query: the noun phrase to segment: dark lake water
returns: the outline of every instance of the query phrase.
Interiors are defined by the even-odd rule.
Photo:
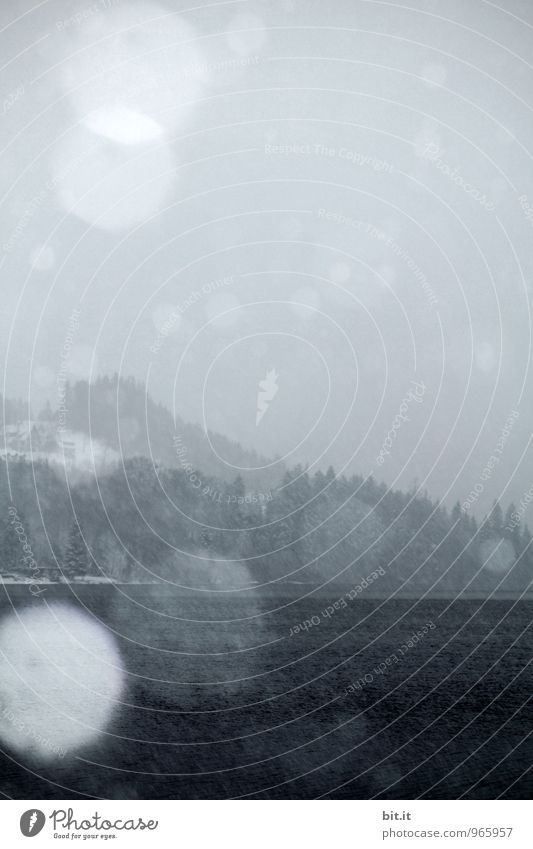
[[[94,743],[42,764],[3,746],[0,788],[5,796],[16,798],[317,798],[528,798],[531,781],[532,745],[530,740],[533,642],[531,627],[533,601],[378,600],[361,597],[336,610],[333,604],[339,594],[294,601],[283,595],[260,599],[252,593],[187,594],[157,586],[87,587],[50,586],[45,599],[32,599],[26,587],[0,587],[0,614],[60,601],[85,609],[114,635],[126,670],[125,688],[108,726]],[[308,629],[294,627],[314,617]]]

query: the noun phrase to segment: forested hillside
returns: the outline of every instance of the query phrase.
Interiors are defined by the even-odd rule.
[[[370,479],[337,477],[332,469],[311,475],[299,467],[287,472],[279,488],[247,491],[241,478],[229,482],[201,473],[202,488],[195,488],[187,471],[165,467],[143,457],[131,457],[100,476],[81,476],[73,485],[64,470],[19,456],[0,461],[0,572],[25,576],[24,553],[14,528],[13,507],[42,573],[74,579],[88,574],[120,581],[148,581],[162,579],[195,586],[195,574],[210,586],[276,584],[296,587],[299,583],[349,588],[381,566],[383,573],[368,592],[383,596],[397,590],[412,594],[524,592],[531,583],[533,564],[529,530],[512,519],[513,504],[504,515],[498,504],[480,525],[456,506],[451,513],[421,493],[392,491]]]

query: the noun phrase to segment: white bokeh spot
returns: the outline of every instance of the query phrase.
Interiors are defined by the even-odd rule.
[[[63,755],[94,740],[108,724],[124,686],[124,672],[119,652],[114,639],[103,626],[72,606],[54,603],[46,607],[26,608],[3,619],[0,628],[0,739],[19,753],[44,760]]]
[[[148,116],[123,106],[101,108],[88,114],[83,123],[92,132],[119,144],[134,145],[158,140],[163,136],[164,130],[155,120]]]
[[[498,537],[494,537],[482,542],[480,546],[480,555],[482,559],[483,565],[487,570],[498,574],[503,574],[509,571],[512,567],[515,561],[515,552],[511,541]]]

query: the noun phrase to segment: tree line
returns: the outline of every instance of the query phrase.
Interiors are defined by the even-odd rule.
[[[131,457],[99,476],[81,475],[73,481],[46,461],[33,461],[21,456],[0,460],[0,573],[24,576],[24,555],[8,512],[13,504],[41,569],[53,579],[72,580],[86,575],[118,581],[178,580],[185,561],[192,556],[210,559],[214,571],[226,560],[245,562],[252,583],[286,587],[307,584],[348,588],[379,567],[385,573],[373,587],[373,594],[384,595],[399,591],[417,595],[500,592],[523,593],[532,585],[533,563],[529,528],[518,520],[513,503],[503,512],[498,502],[480,522],[463,511],[458,502],[451,511],[414,487],[408,492],[390,489],[372,478],[336,476],[333,469],[311,473],[300,465],[288,471],[266,499],[261,491],[246,491],[242,477],[229,481],[198,472],[206,486],[195,490],[186,471],[155,464],[146,457]]]

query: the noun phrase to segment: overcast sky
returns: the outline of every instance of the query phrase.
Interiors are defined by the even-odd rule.
[[[495,497],[518,502],[533,484],[531,453],[530,309],[533,235],[532,102],[533,8],[529,2],[412,2],[288,1],[210,3],[56,2],[1,4],[0,118],[1,136],[0,340],[5,394],[57,403],[56,380],[66,339],[68,371],[73,379],[117,372],[147,381],[151,393],[181,415],[270,456],[363,474],[406,488],[416,479],[435,497],[463,502],[477,485],[476,512],[484,511]],[[258,423],[258,392],[266,405]],[[79,327],[68,318],[79,309]]]

